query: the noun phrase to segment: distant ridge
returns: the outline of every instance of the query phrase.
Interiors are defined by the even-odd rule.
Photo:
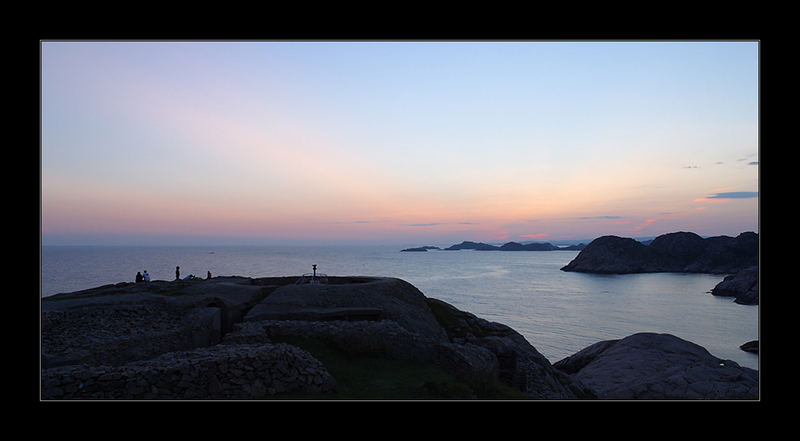
[[[544,251],[567,250],[581,250],[586,246],[582,243],[577,245],[572,245],[564,247],[555,246],[550,243],[539,243],[531,242],[527,243],[509,242],[499,246],[479,242],[467,241],[463,241],[462,243],[453,245],[444,249],[433,246],[427,246],[403,249],[402,252],[423,252],[432,249],[448,251],[461,250],[494,251]]]

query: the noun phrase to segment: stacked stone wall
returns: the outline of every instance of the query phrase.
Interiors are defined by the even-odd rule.
[[[266,344],[248,345],[237,344],[233,345],[219,345],[187,351],[172,352],[151,360],[134,362],[121,366],[90,366],[85,364],[43,369],[42,374],[42,396],[46,399],[130,400],[145,399],[169,400],[174,399],[263,399],[285,392],[326,392],[335,388],[335,381],[322,364],[305,351],[293,346],[281,344]]]
[[[89,365],[119,365],[133,361],[147,359],[169,352],[207,346],[218,343],[222,338],[220,308],[169,309],[162,305],[144,304],[140,305],[116,305],[112,307],[85,308],[74,310],[43,312],[42,329],[42,367],[47,368],[81,363]]]

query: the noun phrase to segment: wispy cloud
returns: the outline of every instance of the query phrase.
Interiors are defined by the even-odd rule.
[[[368,224],[375,223],[375,221],[365,220],[355,220],[353,221],[330,221],[324,222],[322,223],[331,224]]]
[[[633,230],[638,232],[642,230],[650,225],[663,219],[664,218],[651,218],[649,219],[648,219],[643,223],[637,226],[633,227]]]
[[[717,193],[706,198],[710,199],[738,199],[753,198],[758,197],[758,192],[723,192],[721,193]]]
[[[759,161],[753,161],[749,163],[747,164],[749,165],[759,165]]]
[[[598,220],[596,219],[605,220],[617,219],[621,219],[624,217],[619,216],[615,216],[606,215],[602,216],[588,216],[578,217],[574,219],[585,220]]]
[[[758,198],[758,192],[719,192],[714,194],[704,197],[694,199],[693,202],[704,203],[715,203],[724,202],[728,201],[732,199],[741,199]]]
[[[527,238],[542,238],[548,236],[548,234],[546,233],[539,233],[537,234],[525,234],[520,236],[520,237]]]
[[[475,222],[432,222],[428,223],[424,223],[404,224],[404,226],[419,227],[429,227],[445,225],[473,225],[478,224]]]

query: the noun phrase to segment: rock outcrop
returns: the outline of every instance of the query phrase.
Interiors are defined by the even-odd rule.
[[[759,275],[758,266],[753,266],[741,270],[735,274],[727,276],[718,284],[714,288],[711,293],[716,296],[734,297],[734,303],[749,305],[757,305],[759,302],[759,283],[758,285]]]
[[[669,334],[638,333],[622,339],[598,342],[565,359],[555,362],[553,366],[595,391],[600,399],[631,400],[645,399],[652,400],[718,399],[758,399],[758,371],[740,366],[734,361],[718,359],[700,346]]]
[[[354,357],[379,354],[386,359],[420,361],[437,366],[459,377],[495,379],[533,399],[570,399],[592,397],[592,392],[556,369],[519,334],[505,325],[489,322],[424,295],[407,282],[393,278],[359,277],[329,277],[326,285],[294,285],[295,278],[263,278],[219,277],[207,280],[118,284],[49,297],[42,301],[42,398],[47,399],[263,399],[282,393],[308,393],[323,397],[335,389],[337,382],[324,365],[307,351],[283,342],[288,339],[308,338],[327,343]]]
[[[703,238],[694,233],[684,232],[677,232],[659,236],[647,245],[630,238],[624,238],[616,236],[603,236],[592,241],[567,265],[560,269],[567,271],[598,273],[608,273],[682,272],[723,274],[734,273],[746,267],[758,265],[758,234],[751,232],[745,232],[734,238],[722,236]]]
[[[610,398],[751,398],[757,394],[757,372],[715,358],[696,345],[670,337],[639,334],[622,340],[599,343],[553,365],[520,334],[504,324],[487,321],[442,301],[426,297],[412,285],[400,279],[373,277],[328,277],[328,285],[294,284],[298,277],[266,278],[219,277],[207,280],[116,284],[42,299],[42,400],[102,399],[265,399],[293,394],[322,399],[336,392],[340,384],[329,366],[364,362],[371,370],[376,356],[382,363],[416,363],[445,372],[493,397],[510,390],[522,397],[548,400]],[[314,344],[346,354],[328,365],[312,354]],[[486,388],[494,382],[507,389]],[[437,389],[436,382],[418,387]]]

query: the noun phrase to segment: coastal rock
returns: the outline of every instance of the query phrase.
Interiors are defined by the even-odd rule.
[[[560,269],[567,271],[598,273],[614,273],[677,272],[710,273],[719,274],[736,272],[746,267],[758,265],[758,234],[746,231],[735,238],[724,236],[709,237],[704,239],[694,233],[686,232],[677,232],[659,236],[647,245],[630,238],[624,238],[616,236],[603,236],[592,241],[568,264]]]
[[[758,284],[759,274],[757,266],[752,266],[744,269],[732,275],[727,276],[718,284],[714,288],[711,293],[716,296],[735,297],[735,302],[739,304],[752,305],[757,305],[759,301],[759,286]]]
[[[424,296],[417,288],[405,281],[394,278],[352,278],[344,280],[329,277],[329,283],[318,285],[286,285],[278,288],[251,309],[244,318],[245,321],[278,320],[300,320],[313,319],[321,315],[335,315],[337,310],[350,309],[372,312],[369,318],[392,320],[411,331],[427,337],[439,340],[446,338],[445,334],[430,311]]]
[[[704,399],[758,399],[758,371],[740,366],[734,361],[718,359],[700,346],[669,334],[637,333],[622,339],[598,342],[552,365],[595,391],[600,399],[624,400],[635,399],[665,400]]]
[[[753,353],[758,354],[759,350],[759,341],[757,340],[752,340],[741,345],[740,348],[744,351]]]
[[[642,348],[630,343],[634,338],[599,343],[558,364],[558,370],[520,334],[502,323],[491,322],[424,295],[412,285],[399,279],[375,277],[328,277],[328,285],[295,285],[296,278],[252,278],[231,277],[197,281],[115,285],[42,299],[42,399],[258,399],[295,391],[325,398],[338,384],[325,365],[293,342],[312,341],[345,354],[345,360],[402,360],[434,366],[462,379],[480,379],[479,385],[498,382],[531,399],[590,399],[622,396],[648,399],[655,389],[670,398],[748,398],[758,391],[748,386],[754,372],[712,357],[700,347],[687,342],[651,342]],[[624,372],[623,386],[608,383]],[[226,315],[232,322],[223,326]]]
[[[486,349],[496,358],[499,378],[505,383],[525,393],[533,399],[556,399],[595,398],[594,393],[579,381],[570,379],[554,369],[548,360],[541,354],[519,333],[506,325],[485,320],[467,312],[461,311],[445,302],[431,297],[428,301],[435,315],[444,328],[451,342],[462,345],[470,345]]]
[[[602,273],[628,273],[645,272],[652,268],[653,263],[653,256],[645,245],[633,239],[614,236],[603,236],[592,241],[567,265],[560,269],[567,271]]]
[[[503,383],[531,398],[544,399],[593,398],[592,392],[556,369],[518,333],[505,325],[484,320],[437,300],[426,297],[409,283],[398,279],[373,277],[329,277],[326,285],[297,285],[291,282],[297,278],[229,278],[105,287],[43,299],[42,395],[43,399],[256,399],[284,392],[295,391],[326,394],[337,383],[318,359],[287,342],[305,338],[331,345],[351,357],[373,357],[378,354],[391,360],[408,360],[432,363],[461,378],[479,378]],[[222,326],[225,310],[233,322]],[[309,320],[295,319],[305,315]]]

